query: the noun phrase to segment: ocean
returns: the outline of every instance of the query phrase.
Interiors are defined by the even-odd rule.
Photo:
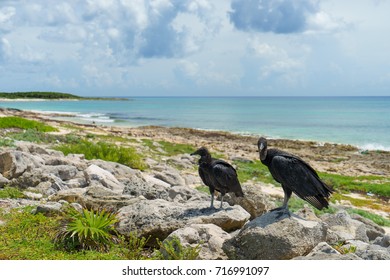
[[[208,130],[219,130],[242,134],[261,135],[273,138],[282,138],[323,142],[350,144],[366,150],[390,150],[390,97],[131,97],[124,101],[96,101],[92,100],[80,101],[0,101],[0,107],[38,111],[68,113],[75,116],[66,119],[78,122],[131,127],[149,125],[153,125],[173,127],[185,127]]]

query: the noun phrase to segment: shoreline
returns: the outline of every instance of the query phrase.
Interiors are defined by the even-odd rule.
[[[155,141],[164,141],[182,144],[189,144],[195,147],[205,146],[209,148],[212,152],[226,154],[228,160],[239,157],[251,160],[258,160],[258,154],[256,144],[259,136],[255,135],[245,135],[233,133],[225,131],[205,130],[190,128],[174,127],[152,126],[139,126],[133,127],[121,126],[117,126],[113,123],[101,125],[93,124],[83,124],[71,121],[60,120],[56,118],[60,116],[56,113],[46,114],[34,111],[25,111],[17,109],[8,109],[0,108],[0,115],[9,116],[11,115],[35,119],[45,122],[62,130],[60,133],[72,133],[72,130],[66,130],[63,126],[70,125],[80,130],[76,133],[86,134],[91,133],[129,138],[133,138],[137,140],[144,139],[149,139]],[[327,143],[312,141],[269,138],[269,147],[281,149],[299,156],[303,159],[311,164],[317,171],[352,176],[362,176],[369,175],[389,177],[390,171],[390,151],[363,151],[356,146],[343,144]]]
[[[28,112],[39,115],[48,116],[50,120],[62,122],[68,122],[83,125],[94,125],[98,127],[106,126],[108,128],[112,127],[125,128],[132,128],[150,126],[173,128],[178,128],[199,130],[213,133],[217,132],[224,133],[228,133],[245,137],[257,137],[262,136],[275,141],[281,140],[279,141],[287,140],[291,141],[310,142],[310,143],[314,142],[320,145],[324,145],[328,144],[335,145],[350,146],[354,147],[361,152],[390,152],[390,147],[388,148],[381,144],[371,143],[360,145],[349,143],[334,142],[321,140],[298,138],[297,139],[291,138],[276,137],[257,133],[224,130],[184,127],[152,125],[147,124],[143,125],[132,124],[126,120],[118,120],[114,119],[104,120],[100,120],[98,117],[94,119],[88,119],[88,117],[84,118],[78,115],[80,113],[74,112],[44,111],[36,110],[27,110],[11,108],[4,108],[0,107],[0,110],[19,110],[28,113]],[[73,99],[75,100],[64,99],[63,101],[83,101],[81,100]],[[57,101],[48,99],[45,101]],[[2,101],[0,97],[0,102]]]

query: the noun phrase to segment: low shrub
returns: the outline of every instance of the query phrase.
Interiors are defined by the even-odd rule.
[[[84,154],[86,159],[90,160],[95,159],[101,159],[107,161],[117,162],[128,166],[135,169],[144,170],[146,167],[146,165],[141,157],[137,153],[135,149],[131,147],[124,147],[104,142],[99,142],[95,143],[85,140],[81,140],[77,143],[64,144],[53,147],[57,150],[62,151],[66,155],[71,154]]]
[[[68,211],[68,217],[65,218],[55,237],[55,241],[60,247],[62,246],[67,250],[85,250],[108,251],[112,244],[117,243],[119,240],[114,233],[114,224],[117,222],[115,214],[104,211],[98,211],[83,209],[81,213],[71,208]]]
[[[52,132],[57,131],[57,129],[53,127],[37,121],[33,120],[29,120],[24,118],[13,116],[9,117],[1,117],[0,120],[0,128],[11,128],[30,129],[34,129],[41,132]]]

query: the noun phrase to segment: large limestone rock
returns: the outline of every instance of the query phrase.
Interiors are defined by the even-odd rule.
[[[198,259],[205,260],[222,260],[227,259],[227,256],[222,249],[223,243],[232,237],[226,232],[219,227],[213,224],[192,224],[182,228],[181,228],[171,233],[164,242],[167,240],[169,240],[175,236],[178,237],[181,243],[185,247],[193,247],[200,246],[200,251]]]
[[[329,228],[329,232],[328,241],[331,243],[343,242],[347,240],[360,240],[364,242],[369,242],[369,237],[368,239],[367,233],[366,224],[360,221],[351,218],[351,217],[347,212],[342,210],[334,214],[326,214],[321,216],[321,220],[327,224]]]
[[[230,193],[224,196],[224,201],[228,202],[231,206],[237,204],[244,208],[251,215],[251,219],[255,219],[255,218],[276,207],[274,201],[270,196],[263,193],[261,189],[261,185],[257,184],[256,185],[252,184],[246,184],[242,186],[244,194],[244,197],[235,197],[235,195]]]
[[[135,203],[120,209],[118,213],[118,218],[119,222],[117,228],[118,232],[127,236],[131,232],[135,231],[139,236],[150,237],[150,241],[151,245],[155,245],[155,239],[163,240],[172,232],[189,224],[214,224],[226,231],[232,231],[241,228],[248,220],[250,216],[246,211],[239,206],[230,206],[224,202],[224,209],[209,209],[209,201],[188,201],[185,203],[170,202],[162,199],[157,199],[153,200],[141,200]]]
[[[185,181],[177,169],[167,166],[156,166],[154,169],[153,174],[154,172],[154,177],[162,181],[167,183],[172,186],[179,185],[185,185]]]
[[[320,242],[326,240],[327,228],[324,223],[315,221],[308,221],[294,215],[290,218],[287,216],[278,217],[279,212],[269,212],[251,221],[234,237],[224,244],[224,250],[230,259],[267,259],[272,260],[291,259],[295,257],[304,255],[308,253]]]
[[[147,199],[155,199],[159,198],[163,199],[167,199],[168,195],[168,191],[169,185],[153,177],[149,176],[144,176],[143,177],[141,173],[137,173],[127,178],[123,178],[121,181],[125,186],[123,192],[125,194],[135,196],[143,196]]]
[[[110,189],[116,192],[121,193],[123,192],[124,187],[113,174],[106,170],[94,164],[91,164],[85,171],[85,178],[86,176],[88,184],[96,183],[100,184],[105,187]]]
[[[96,209],[104,208],[116,211],[123,207],[134,203],[141,199],[124,194],[119,194],[116,192],[100,185],[83,188],[77,188],[58,191],[57,193],[49,197],[51,201],[59,201],[63,200],[71,203],[75,202],[84,206],[84,207]]]
[[[10,179],[16,178],[20,176],[27,171],[31,171],[36,168],[41,166],[45,163],[40,157],[32,155],[31,154],[19,151],[12,150],[10,151],[6,151],[0,154],[0,172],[5,178]]]

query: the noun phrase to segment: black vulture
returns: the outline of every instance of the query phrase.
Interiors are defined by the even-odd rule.
[[[293,191],[298,197],[299,197],[312,205],[317,209],[321,210],[328,207],[328,200],[333,190],[322,181],[315,170],[307,163],[297,156],[291,154],[277,149],[267,149],[267,140],[261,136],[258,141],[258,148],[261,162],[268,167],[269,170],[274,179],[281,184],[284,192],[284,199],[283,206],[270,211],[281,210],[289,215],[288,202]]]
[[[210,208],[213,208],[214,192],[217,191],[221,193],[221,203],[220,208],[222,208],[223,198],[224,195],[229,192],[234,192],[237,197],[243,197],[244,195],[240,184],[237,175],[236,170],[228,163],[222,160],[212,158],[206,147],[202,147],[190,155],[200,155],[200,158],[198,162],[199,166],[199,174],[204,184],[209,187],[209,189],[211,196],[211,203]]]

